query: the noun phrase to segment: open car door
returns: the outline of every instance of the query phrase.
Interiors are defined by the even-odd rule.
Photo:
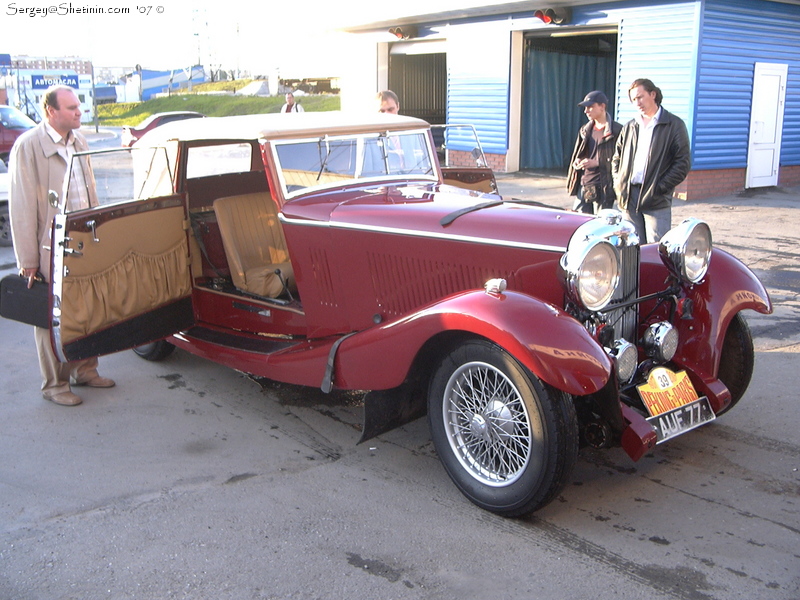
[[[190,327],[194,321],[192,305],[186,213],[182,196],[173,193],[171,168],[164,148],[133,148],[75,154],[61,198],[51,191],[51,201],[60,203],[61,213],[54,220],[51,236],[52,325],[51,336],[56,353],[63,362],[111,353],[149,343]]]
[[[450,124],[446,125],[430,125],[439,158],[444,183],[458,187],[483,193],[498,194],[496,179],[492,170],[489,166],[476,131],[473,125]]]

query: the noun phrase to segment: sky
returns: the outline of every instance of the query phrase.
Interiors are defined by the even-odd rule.
[[[365,0],[266,0],[259,3],[234,1],[225,2],[204,0],[145,0],[141,4],[126,0],[0,0],[0,54],[35,56],[76,56],[87,58],[99,67],[131,67],[138,64],[147,69],[185,68],[194,64],[212,65],[227,70],[246,70],[252,75],[278,73],[283,77],[337,77],[341,61],[346,59],[353,36],[342,33],[337,28],[405,15],[427,13],[461,7],[465,3],[454,0],[407,0],[397,5]]]

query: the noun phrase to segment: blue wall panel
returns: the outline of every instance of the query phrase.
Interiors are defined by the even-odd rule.
[[[754,67],[756,61],[789,64],[781,156],[781,165],[800,165],[800,7],[761,0],[705,0],[699,54],[696,113],[693,150],[693,169],[746,168]]]
[[[682,118],[691,133],[695,98],[696,60],[695,52],[700,27],[699,4],[693,1],[633,7],[615,12],[619,19],[617,120],[623,124],[634,117],[636,112],[629,99],[628,90],[631,82],[640,78],[650,78],[662,91],[664,108]]]
[[[456,124],[473,124],[486,153],[506,154],[508,146],[510,33],[504,24],[488,23],[471,23],[452,27],[448,33],[448,61],[447,123]],[[461,140],[455,132],[448,139],[448,148],[456,150],[471,151],[474,145],[472,138]]]
[[[505,154],[508,146],[507,124],[508,108],[508,85],[507,78],[497,79],[493,78],[463,77],[454,76],[451,72],[448,84],[448,123],[459,124],[471,124],[475,127],[485,152]],[[448,141],[450,149],[469,151],[475,146],[470,137],[466,137],[461,144],[457,132],[453,132]]]

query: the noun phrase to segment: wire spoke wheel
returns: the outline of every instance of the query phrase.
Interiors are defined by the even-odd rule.
[[[530,460],[532,448],[529,417],[520,393],[503,373],[486,363],[470,363],[464,365],[455,372],[448,383],[449,396],[443,404],[445,426],[451,447],[466,470],[479,481],[492,486],[507,485],[517,480]]]
[[[564,486],[577,458],[578,428],[574,405],[570,398],[544,383],[498,346],[486,340],[470,340],[454,348],[441,362],[431,381],[428,398],[428,419],[436,451],[449,476],[464,495],[478,506],[505,516],[517,516],[529,513],[549,503]]]

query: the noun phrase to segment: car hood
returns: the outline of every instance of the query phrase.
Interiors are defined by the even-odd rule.
[[[327,221],[331,226],[424,237],[443,237],[468,241],[472,240],[516,247],[527,247],[557,252],[564,252],[574,231],[591,217],[520,200],[473,192],[446,185],[403,185],[339,191],[303,197],[287,203],[283,208],[284,217],[291,220]]]

